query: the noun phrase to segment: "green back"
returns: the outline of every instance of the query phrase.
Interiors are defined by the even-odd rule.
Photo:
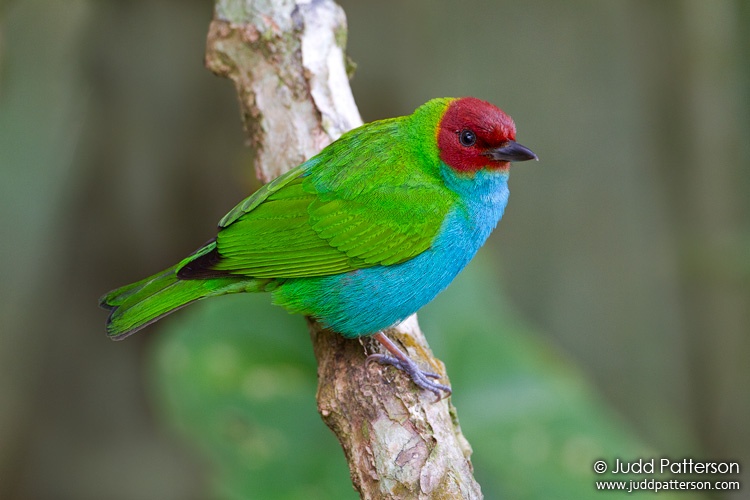
[[[446,216],[456,202],[456,195],[445,186],[440,177],[437,144],[437,125],[450,99],[436,99],[422,106],[410,116],[373,122],[345,134],[315,157],[268,184],[239,204],[222,219],[216,245],[222,258],[214,267],[234,274],[260,278],[286,278],[331,275],[377,265],[392,265],[409,259],[428,249],[436,237]]]

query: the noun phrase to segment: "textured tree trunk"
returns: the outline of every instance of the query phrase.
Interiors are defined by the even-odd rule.
[[[248,137],[257,151],[256,172],[261,179],[268,181],[312,156],[344,132],[362,123],[349,86],[344,49],[346,38],[346,21],[342,9],[331,0],[217,0],[214,19],[209,29],[206,58],[206,66],[218,75],[230,78],[235,84]],[[318,408],[325,422],[334,431],[346,454],[353,483],[363,498],[482,498],[481,491],[472,474],[471,447],[461,433],[455,410],[449,398],[438,402],[431,392],[418,390],[407,376],[391,367],[365,363],[366,354],[379,351],[373,340],[347,340],[310,322],[310,331],[319,368]],[[414,316],[388,333],[420,365],[443,376],[442,382],[447,383],[443,364],[434,358]]]

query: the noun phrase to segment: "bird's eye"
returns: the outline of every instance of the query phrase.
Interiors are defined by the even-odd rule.
[[[476,142],[476,136],[474,132],[468,129],[463,129],[459,134],[459,139],[461,144],[466,147],[472,147]]]

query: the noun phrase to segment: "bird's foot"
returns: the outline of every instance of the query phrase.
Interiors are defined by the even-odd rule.
[[[422,370],[414,362],[407,358],[407,362],[392,356],[381,354],[372,354],[365,359],[368,363],[373,361],[378,363],[391,365],[407,373],[415,384],[421,388],[431,391],[437,396],[439,400],[446,396],[451,394],[451,388],[445,385],[434,381],[434,379],[439,379],[440,375]]]
[[[433,392],[437,396],[438,401],[452,393],[451,387],[434,381],[440,378],[440,375],[420,369],[418,365],[405,354],[382,333],[378,333],[374,337],[386,347],[394,356],[382,354],[374,354],[367,356],[366,363],[375,362],[383,364],[391,365],[407,373],[415,384],[419,387]]]

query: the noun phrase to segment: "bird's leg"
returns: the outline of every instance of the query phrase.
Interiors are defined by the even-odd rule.
[[[438,401],[452,392],[450,387],[433,381],[441,377],[437,374],[421,370],[413,360],[412,360],[403,352],[382,332],[378,332],[373,337],[385,347],[393,356],[382,354],[373,354],[368,356],[366,360],[368,363],[374,361],[383,364],[389,364],[407,373],[415,384],[421,388],[428,390],[437,395]]]

